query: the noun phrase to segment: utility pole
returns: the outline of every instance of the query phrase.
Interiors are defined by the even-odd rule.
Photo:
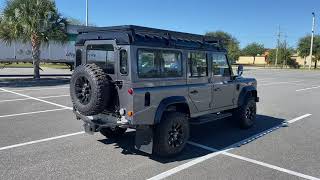
[[[86,0],[86,25],[87,27],[89,22],[88,21],[88,7],[89,9],[88,5],[89,7],[88,0]]]
[[[309,57],[310,55],[309,66],[309,70],[311,70],[312,59],[313,47],[314,32],[315,22],[315,14],[313,11],[312,15],[313,17],[312,24],[312,28],[311,41],[310,50],[310,54]]]
[[[287,53],[287,37],[285,34],[285,36],[284,40],[285,38],[284,43],[284,66],[286,69],[287,63],[287,56],[286,51]]]
[[[278,61],[278,57],[279,47],[281,34],[280,29],[280,25],[279,25],[277,37],[277,44],[276,55],[275,66],[277,66]]]

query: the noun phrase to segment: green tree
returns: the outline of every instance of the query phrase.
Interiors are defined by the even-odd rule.
[[[310,51],[311,37],[312,36],[308,35],[307,36],[300,38],[298,44],[298,48],[297,48],[299,56],[306,58],[308,56],[309,56]],[[320,59],[320,35],[316,35],[314,38],[313,51],[313,56],[312,60],[315,64],[314,65],[315,70],[317,67],[317,61],[319,61]]]
[[[68,25],[72,25],[85,26],[85,22],[79,19],[72,17],[67,17],[66,20],[67,18]],[[88,26],[95,27],[97,27],[97,25],[93,23],[89,23]]]
[[[286,42],[285,44],[284,42],[279,44],[278,55],[278,63],[280,64],[287,65],[293,64],[292,59],[291,61],[291,56],[294,54],[295,50],[293,48],[287,47]],[[268,60],[269,65],[270,63],[274,64],[276,59],[276,49],[271,49],[269,53]]]
[[[304,64],[306,64],[306,57],[309,56],[310,50],[310,42],[311,36],[306,36],[304,37],[299,39],[297,51],[298,51],[298,55],[304,58]],[[309,38],[309,44],[307,39],[307,38]]]
[[[34,70],[34,78],[39,80],[40,76],[39,70],[40,56],[40,48],[42,43],[46,43],[50,40],[54,40],[59,42],[63,42],[67,40],[66,28],[67,24],[67,20],[59,14],[54,1],[52,0],[7,0],[6,3],[5,8],[3,9],[0,26],[0,38],[5,42],[9,44],[13,41],[18,40],[24,42],[31,42],[32,48],[32,55]]]
[[[242,53],[243,55],[248,56],[253,56],[254,58],[253,64],[255,64],[255,57],[258,55],[262,55],[265,51],[264,45],[263,44],[255,43],[256,42],[249,44],[244,48],[243,47]]]
[[[69,25],[74,25],[85,26],[85,23],[78,19],[71,17],[66,18],[69,20],[67,20]]]
[[[226,32],[222,31],[216,31],[214,32],[208,32],[204,35],[209,36],[211,36],[220,40],[221,40],[222,46],[228,50],[228,56],[232,63],[233,63],[239,58],[240,54],[241,50],[240,52],[239,42],[237,39],[230,34]]]

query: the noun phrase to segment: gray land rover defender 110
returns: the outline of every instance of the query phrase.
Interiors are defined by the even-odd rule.
[[[256,104],[259,100],[257,93],[257,82],[254,78],[242,78],[242,67],[238,67],[238,75],[234,75],[226,55],[227,51],[220,46],[218,41],[210,37],[200,35],[136,26],[129,25],[125,26],[87,28],[79,31],[76,44],[76,67],[71,79],[70,91],[76,117],[84,121],[85,132],[92,134],[98,132],[107,137],[116,137],[124,134],[127,128],[136,129],[135,142],[135,148],[144,152],[151,153],[161,156],[172,156],[181,152],[188,141],[190,124],[200,124],[233,116],[242,128],[248,128],[253,125],[256,115]]]

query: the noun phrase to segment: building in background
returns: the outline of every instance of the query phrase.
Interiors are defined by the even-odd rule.
[[[236,62],[237,64],[250,65],[265,65],[267,64],[266,57],[264,56],[256,56],[255,58],[252,56],[240,56],[238,60]]]
[[[68,42],[63,44],[52,41],[46,44],[42,44],[40,51],[42,52],[40,58],[42,62],[68,63],[73,63],[75,56],[75,42],[77,35],[77,30],[86,26],[72,25],[67,26],[68,39],[69,37]],[[4,42],[0,40],[0,62],[32,62],[31,43],[24,43],[17,41],[13,42],[9,45],[5,44]]]
[[[309,66],[310,62],[310,56],[305,57],[301,57],[296,53],[297,54],[293,54],[291,57],[291,59],[295,60],[300,66]],[[313,67],[315,62],[314,63],[314,60],[311,64]],[[320,61],[318,61],[318,65],[320,62]]]
[[[254,57],[250,56],[240,56],[238,60],[236,62],[237,64],[250,65],[267,65],[268,63],[268,54],[267,52],[262,56],[256,56],[255,59],[255,64],[254,61]],[[290,58],[293,62],[300,66],[300,67],[309,66],[310,62],[310,57],[300,57],[297,52],[290,57]],[[314,62],[312,62],[312,67],[314,64]],[[320,61],[318,61],[318,64],[320,64]]]
[[[264,65],[268,64],[268,61],[267,61],[269,54],[270,53],[268,49],[266,49],[266,50],[262,55],[258,55],[254,57],[252,56],[240,56],[236,62],[236,64],[251,65]]]

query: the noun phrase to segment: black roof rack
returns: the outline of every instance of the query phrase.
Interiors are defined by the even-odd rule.
[[[201,49],[208,49],[225,50],[221,46],[221,41],[212,37],[195,34],[174,31],[158,29],[132,25],[126,25],[122,26],[100,27],[91,27],[78,30],[79,34],[77,44],[83,44],[86,40],[105,39],[115,39],[117,42],[117,44],[131,44],[151,46],[172,47],[178,48]]]

